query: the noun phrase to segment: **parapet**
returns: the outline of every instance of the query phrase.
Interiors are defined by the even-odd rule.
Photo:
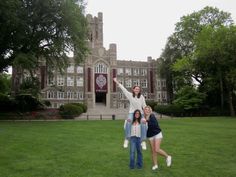
[[[91,14],[87,14],[86,17],[87,21],[90,22],[93,20],[93,16]]]
[[[103,13],[102,12],[98,12],[98,17],[99,21],[103,21]]]
[[[109,49],[113,51],[116,51],[117,49],[117,47],[115,43],[111,43],[109,46]]]
[[[86,15],[87,21],[91,23],[92,22],[97,21],[97,20],[101,22],[103,21],[103,13],[102,12],[98,12],[97,17],[95,15],[94,17],[90,14],[88,14]]]

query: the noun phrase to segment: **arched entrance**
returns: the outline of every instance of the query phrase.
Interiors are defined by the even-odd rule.
[[[107,96],[108,88],[108,74],[107,76],[108,71],[107,66],[106,64],[102,62],[98,62],[95,66],[94,81],[95,79],[95,103],[98,103],[106,105]]]

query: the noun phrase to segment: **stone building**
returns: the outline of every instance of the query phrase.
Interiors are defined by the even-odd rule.
[[[41,85],[43,98],[50,101],[53,108],[58,108],[60,105],[71,102],[82,102],[87,104],[90,109],[102,104],[108,108],[124,108],[128,107],[128,102],[121,91],[113,81],[114,76],[130,91],[135,84],[141,86],[142,92],[146,99],[160,102],[165,104],[167,100],[166,83],[165,79],[159,78],[157,73],[158,61],[148,56],[147,61],[117,60],[117,51],[116,44],[110,44],[108,49],[104,48],[103,43],[103,14],[98,12],[98,16],[87,15],[87,18],[89,26],[89,40],[88,44],[91,52],[84,62],[79,65],[75,65],[72,58],[70,58],[70,65],[66,70],[64,75],[61,75],[58,71],[47,68],[41,68]],[[52,74],[48,74],[47,70],[51,70]]]

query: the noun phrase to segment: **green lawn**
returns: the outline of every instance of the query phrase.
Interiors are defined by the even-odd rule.
[[[151,167],[150,146],[147,151],[143,151],[144,161],[144,168],[140,170],[130,170],[128,166],[129,158],[129,149],[122,149],[123,137],[123,121],[87,121],[31,122],[0,122],[0,176],[3,177],[129,177],[150,177],[154,176],[165,177],[207,177],[236,177],[236,119],[226,118],[187,118],[183,119],[160,120],[160,124],[163,131],[164,139],[161,147],[173,156],[173,163],[171,168],[166,167],[164,159],[160,156],[159,165],[159,169],[155,172],[151,171]]]

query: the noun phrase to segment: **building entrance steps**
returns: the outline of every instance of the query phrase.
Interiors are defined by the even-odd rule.
[[[74,119],[79,120],[85,120],[83,119],[92,120],[97,120],[101,119],[103,120],[120,119],[125,120],[127,118],[128,114],[128,109],[120,108],[108,108],[103,104],[97,103],[94,108],[88,108],[87,112],[82,114]]]
[[[123,120],[127,119],[129,110],[128,109],[120,108],[107,108],[104,104],[100,103],[97,103],[94,108],[88,108],[87,112],[82,114],[74,119],[79,120],[110,120],[114,119],[119,120],[117,119]],[[163,115],[161,115],[155,112],[153,112],[158,119],[161,118],[169,118],[169,116]]]

